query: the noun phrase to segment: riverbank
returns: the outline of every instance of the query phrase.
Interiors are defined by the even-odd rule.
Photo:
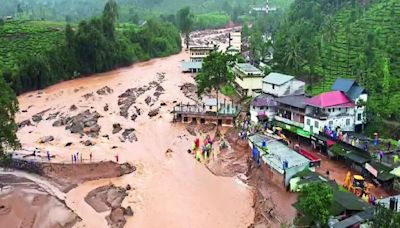
[[[181,61],[190,57],[184,50],[179,54],[164,58],[155,59],[128,67],[105,73],[61,83],[43,90],[20,95],[19,99],[21,112],[17,116],[18,123],[29,119],[31,123],[19,129],[18,136],[26,153],[31,153],[36,148],[42,152],[39,153],[45,161],[47,150],[52,155],[51,162],[72,163],[74,153],[79,152],[79,163],[81,154],[83,163],[90,163],[90,153],[93,161],[115,161],[117,156],[119,163],[129,162],[136,167],[136,172],[124,176],[83,182],[66,193],[65,203],[83,220],[76,227],[107,227],[106,214],[98,213],[84,201],[84,197],[97,188],[111,184],[117,187],[125,187],[129,184],[132,188],[121,204],[125,209],[129,206],[134,210],[134,216],[127,218],[125,227],[187,227],[188,223],[193,227],[247,227],[252,223],[254,215],[252,207],[253,197],[251,188],[235,177],[223,177],[215,176],[204,166],[194,161],[187,151],[195,137],[187,132],[185,126],[171,124],[172,116],[171,111],[176,102],[191,102],[190,98],[180,89],[184,83],[195,84],[194,78],[189,75],[181,73]],[[52,136],[51,140],[39,140],[46,136]],[[206,39],[213,39],[213,35],[209,34]],[[221,35],[220,30],[214,34]],[[33,121],[35,115],[40,117]]]

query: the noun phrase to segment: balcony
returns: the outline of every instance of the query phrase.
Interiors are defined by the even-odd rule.
[[[311,118],[322,120],[327,120],[329,118],[329,114],[328,114],[321,112],[310,112],[312,113],[307,113],[306,116],[313,117]]]
[[[295,126],[300,128],[304,128],[304,123],[301,123],[290,120],[280,116],[275,116],[275,120],[280,122]]]

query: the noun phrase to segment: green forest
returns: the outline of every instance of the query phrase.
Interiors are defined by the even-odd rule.
[[[182,47],[179,32],[175,26],[158,18],[148,20],[144,26],[140,27],[129,24],[120,24],[116,22],[118,14],[117,5],[112,1],[108,1],[101,16],[82,21],[77,24],[66,24],[49,22],[25,21],[10,21],[0,26],[0,50],[1,54],[0,69],[5,80],[17,94],[32,90],[44,88],[57,82],[88,74],[107,71],[122,66],[128,65],[136,61],[178,53]]]
[[[328,90],[336,78],[341,77],[355,79],[366,88],[369,93],[368,109],[369,117],[373,131],[378,130],[384,131],[382,121],[398,132],[399,126],[393,123],[400,121],[400,48],[399,44],[400,36],[400,1],[396,0],[341,0],[337,1],[327,0],[295,0],[275,30],[275,70],[299,76],[309,82],[309,94],[316,94]]]

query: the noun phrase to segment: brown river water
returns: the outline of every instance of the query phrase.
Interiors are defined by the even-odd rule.
[[[169,57],[156,59],[105,73],[60,83],[41,91],[36,91],[19,96],[20,110],[28,110],[17,114],[17,122],[31,118],[35,114],[51,107],[50,113],[59,112],[71,115],[75,115],[87,109],[99,112],[102,117],[98,120],[101,127],[100,136],[95,139],[89,138],[96,143],[91,148],[78,143],[82,140],[90,139],[85,136],[81,139],[78,135],[72,134],[63,127],[52,127],[53,120],[43,120],[35,126],[24,127],[17,132],[24,149],[37,147],[45,151],[49,150],[54,157],[53,162],[71,162],[71,154],[75,152],[82,153],[84,161],[88,162],[89,154],[93,153],[93,160],[115,160],[115,156],[119,155],[119,162],[129,162],[137,165],[137,172],[118,178],[86,182],[66,193],[65,198],[66,205],[74,211],[83,220],[74,227],[107,227],[104,213],[98,213],[85,202],[84,198],[88,192],[98,187],[112,183],[118,186],[132,185],[133,189],[125,199],[122,206],[131,206],[136,214],[132,217],[127,217],[126,227],[184,227],[246,227],[252,223],[254,216],[251,188],[236,178],[231,178],[214,176],[203,164],[197,163],[191,155],[187,153],[194,138],[186,131],[184,126],[171,124],[173,101],[189,101],[178,87],[184,83],[194,83],[194,79],[188,74],[181,73],[181,61],[190,57],[184,50],[180,53]],[[166,90],[150,108],[144,101],[148,95],[152,96],[154,89],[147,92],[136,100],[136,106],[142,110],[142,114],[134,122],[119,115],[118,96],[130,88],[144,86],[157,79],[157,73],[165,72],[165,79],[160,85]],[[112,135],[112,127],[113,123],[120,123],[123,129],[134,128],[138,141],[122,143],[117,136],[121,134]],[[151,118],[146,114],[153,108],[159,107],[161,102],[165,102],[167,106],[162,106],[158,116]],[[115,92],[104,96],[97,95],[96,91],[105,86],[110,87]],[[44,145],[37,142],[41,136],[54,135],[54,141]],[[94,96],[86,100],[81,96],[93,92]],[[69,111],[70,105],[75,105],[79,108],[74,112]],[[165,151],[172,149],[172,156],[166,156]],[[105,112],[102,107],[109,104],[109,111]],[[65,147],[66,142],[73,142],[72,146]],[[133,112],[133,105],[129,110],[129,117]],[[100,137],[108,133],[109,139]],[[118,149],[111,149],[116,145]]]

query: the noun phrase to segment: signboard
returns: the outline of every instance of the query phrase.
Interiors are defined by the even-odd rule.
[[[366,170],[367,170],[373,175],[376,177],[378,176],[378,171],[372,166],[368,163],[366,163],[365,166]]]
[[[311,135],[310,132],[306,131],[302,129],[297,128],[296,133],[301,136],[306,138],[310,138]]]

